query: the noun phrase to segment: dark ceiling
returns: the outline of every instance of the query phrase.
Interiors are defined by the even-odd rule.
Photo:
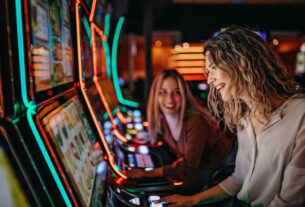
[[[132,33],[143,34],[144,15],[147,15],[147,9],[144,13],[144,7],[152,9],[152,30],[177,30],[182,32],[183,37],[183,41],[198,42],[207,38],[220,28],[227,25],[244,25],[258,30],[262,30],[269,32],[273,30],[288,31],[301,31],[301,33],[305,34],[305,4],[295,4],[291,3],[287,4],[234,4],[196,4],[192,3],[184,4],[176,4],[169,0],[131,0],[127,1],[122,0],[127,4],[123,14],[126,18],[126,22],[124,28],[127,33]]]

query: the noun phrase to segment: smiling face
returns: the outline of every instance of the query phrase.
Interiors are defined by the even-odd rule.
[[[210,54],[208,51],[206,54],[206,58],[205,65],[208,75],[207,76],[208,85],[209,84],[215,88],[221,96],[221,97],[223,101],[227,101],[228,99],[228,86],[231,80],[229,74],[218,67],[211,61]]]
[[[159,95],[158,100],[160,108],[163,113],[164,114],[169,115],[173,115],[178,114],[179,111],[181,106],[182,100],[181,94],[177,81],[172,77],[167,77],[162,83],[159,91]]]

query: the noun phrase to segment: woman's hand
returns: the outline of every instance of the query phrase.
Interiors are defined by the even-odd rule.
[[[129,171],[127,171],[127,174],[128,178],[137,178],[146,177],[147,172],[142,169],[138,169],[134,168]]]
[[[192,196],[184,196],[176,194],[168,196],[162,198],[155,203],[162,203],[160,202],[168,203],[168,206],[171,207],[191,207],[195,204],[193,199]]]

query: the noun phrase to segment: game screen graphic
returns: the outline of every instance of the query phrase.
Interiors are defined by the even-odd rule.
[[[31,67],[33,75],[35,92],[44,91],[63,84],[68,83],[73,81],[74,71],[74,59],[71,34],[71,21],[69,6],[69,2],[66,0],[50,1],[52,0],[31,0],[30,13],[31,21],[30,25],[31,31]]]
[[[101,150],[95,150],[93,147],[95,139],[88,122],[83,111],[80,107],[81,106],[78,98],[75,98],[62,105],[43,117],[41,121],[45,130],[50,138],[55,150],[63,164],[64,169],[68,176],[83,205],[88,207],[90,203],[96,175],[96,170],[98,163],[102,161],[101,154]]]
[[[21,187],[17,177],[16,176],[5,152],[5,147],[4,149],[1,142],[2,140],[0,142],[0,196],[0,200],[1,206],[5,206],[18,207],[20,206],[29,207],[30,205],[26,197],[22,188]],[[1,137],[0,137],[1,140],[3,138]]]
[[[80,27],[81,55],[83,73],[83,77],[85,77],[85,79],[91,79],[93,76],[93,57],[92,46],[91,29],[88,21],[84,15],[82,15],[81,18],[80,23]]]

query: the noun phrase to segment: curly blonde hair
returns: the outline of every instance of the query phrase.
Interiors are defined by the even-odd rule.
[[[226,125],[229,129],[233,130],[237,127],[244,128],[238,121],[252,110],[240,97],[241,90],[247,98],[251,100],[251,103],[255,105],[255,114],[260,113],[265,120],[269,121],[270,114],[275,110],[274,100],[284,100],[298,92],[296,83],[292,78],[288,77],[286,67],[283,65],[278,56],[259,35],[247,28],[232,26],[225,29],[216,36],[206,41],[204,51],[205,56],[209,51],[209,56],[207,58],[219,68],[224,71],[230,76],[231,80],[228,86],[228,93],[229,100],[224,102],[217,91],[214,86],[211,86],[208,98],[208,105],[219,119],[223,115]]]
[[[202,115],[207,121],[209,123],[211,122],[212,118],[208,111],[199,105],[194,97],[191,92],[187,84],[182,77],[176,70],[169,69],[163,71],[160,75],[155,78],[151,87],[148,101],[147,110],[147,119],[149,123],[148,129],[151,141],[155,142],[158,134],[161,134],[161,119],[163,115],[159,105],[159,92],[161,87],[164,80],[171,77],[176,80],[180,91],[182,101],[180,110],[179,111],[179,121],[182,122],[187,117],[197,114]]]

